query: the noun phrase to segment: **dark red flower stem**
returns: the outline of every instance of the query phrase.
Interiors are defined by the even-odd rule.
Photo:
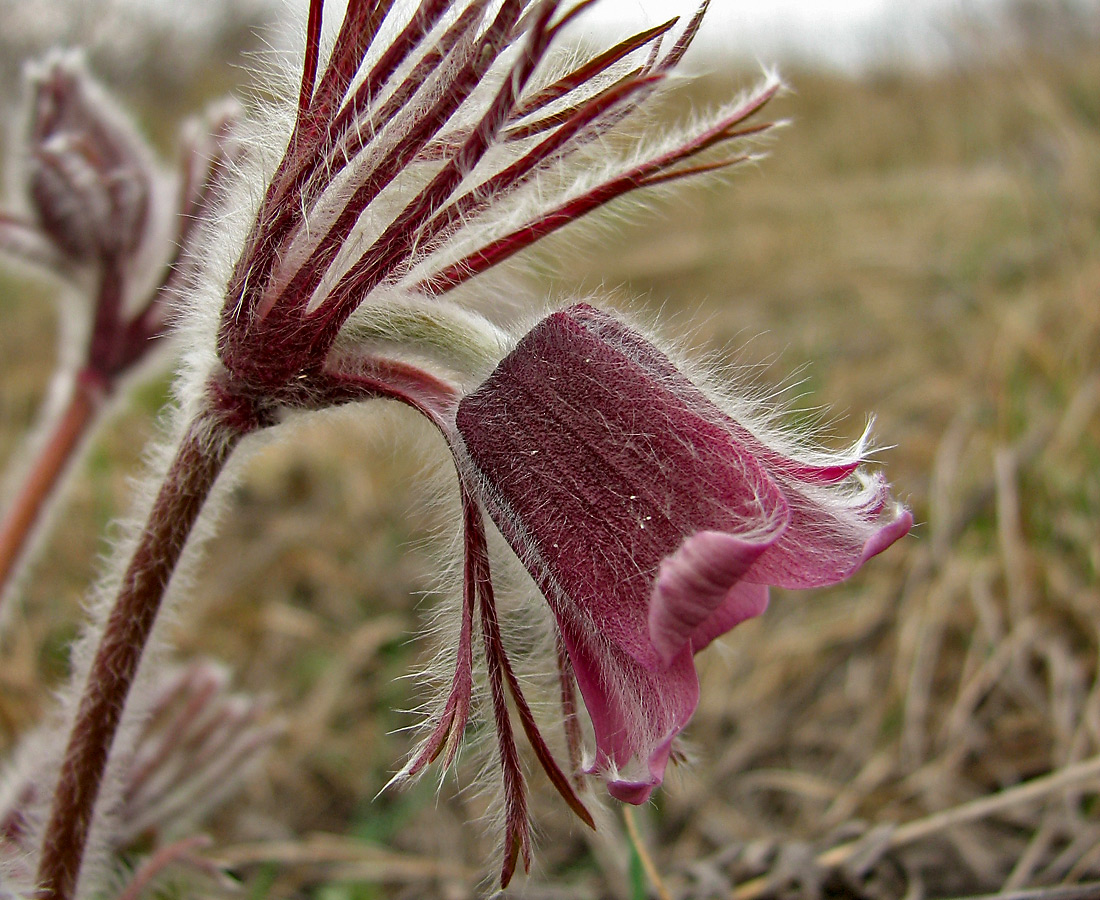
[[[319,63],[323,10],[323,0],[310,0],[306,30],[305,52],[297,108],[296,130],[300,129],[302,120],[307,112],[311,102]]]
[[[370,103],[401,64],[437,23],[451,6],[454,0],[431,0],[421,4],[404,29],[392,42],[334,119],[330,131],[330,137],[333,141],[349,132],[359,111],[369,108]],[[450,40],[445,34],[435,45],[436,53],[429,51],[427,69],[421,69],[419,62],[405,84],[414,91],[442,59],[453,45],[453,40],[465,31],[461,27],[454,31]],[[377,119],[383,123],[404,104],[398,99],[396,107]],[[363,148],[361,144],[352,144],[350,148],[353,153]]]
[[[94,809],[112,746],[127,699],[164,596],[189,535],[216,480],[235,446],[249,429],[243,428],[241,415],[233,423],[226,415],[208,414],[191,424],[160,489],[107,621],[93,661],[63,761],[45,834],[38,874],[40,897],[46,900],[69,900],[74,894]]]
[[[158,326],[139,317],[131,322],[123,322],[123,304],[126,288],[126,275],[123,264],[117,258],[105,258],[100,267],[94,319],[82,366],[73,379],[70,398],[26,476],[20,491],[0,522],[0,604],[36,525],[87,434],[93,429],[122,372],[148,353],[152,343],[163,334],[163,321]],[[163,298],[158,291],[148,305],[163,317]]]
[[[40,900],[69,900],[74,896],[97,798],[126,702],[162,602],[188,538],[219,475],[239,441],[248,434],[276,423],[275,403],[257,400],[237,385],[213,381],[208,387],[205,410],[191,423],[168,470],[123,579],[96,650],[63,760],[45,833],[38,874]],[[283,402],[295,408],[320,407],[375,398],[395,399],[419,410],[437,422],[458,401],[454,388],[417,368],[401,362],[374,358],[362,361],[355,375],[315,373],[296,396],[288,394]]]
[[[583,790],[584,784],[582,769],[582,750],[583,742],[576,695],[572,665],[562,637],[559,633],[556,643],[556,649],[561,692],[561,707],[569,757],[570,770],[573,774],[573,784],[577,791]]]
[[[488,51],[467,61],[430,111],[354,193],[285,292],[285,297],[293,297],[298,308],[303,311],[363,212],[435,136],[479,83],[506,44],[520,14],[520,2],[505,2],[483,38]],[[500,126],[494,119],[503,117],[499,107],[511,108],[514,82],[523,83],[518,76],[509,80],[490,112],[479,125],[483,130],[465,144],[462,155],[451,160],[429,185],[406,206],[365,255],[341,279],[316,315],[332,322],[331,328],[322,329],[320,343],[329,342],[361,298],[377,285],[394,259],[403,257],[414,243],[423,241],[429,236],[416,226],[427,218],[429,211],[439,206],[476,162]],[[471,28],[477,24],[477,17],[470,17]]]
[[[91,379],[77,377],[67,405],[53,426],[49,437],[26,474],[20,490],[0,523],[0,606],[4,600],[9,582],[15,571],[37,523],[57,485],[106,399],[103,385]]]
[[[519,104],[512,115],[517,120],[546,107],[577,89],[585,85],[633,52],[657,40],[673,28],[678,20],[676,16],[663,23],[638,33],[603,52]],[[552,35],[559,31],[563,23],[559,22],[551,31]],[[632,79],[643,72],[639,70],[626,76]],[[509,131],[510,135],[527,133],[518,129]]]
[[[323,304],[311,316],[320,323],[315,346],[330,344],[361,298],[385,279],[417,243],[425,243],[438,235],[428,226],[433,211],[445,203],[488,150],[496,136],[506,123],[518,97],[549,47],[549,19],[557,5],[546,2],[532,27],[526,48],[499,89],[488,109],[458,151],[419,194],[405,206],[371,247],[342,277]],[[491,49],[482,55],[487,62],[501,51],[517,22],[523,4],[504,2],[484,38],[485,46]],[[471,71],[474,80],[461,86],[463,93],[455,92],[456,99],[472,90],[488,68],[488,63],[483,61],[480,71]]]
[[[775,126],[770,122],[740,126],[760,110],[781,89],[777,83],[750,98],[710,128],[679,146],[648,159],[543,213],[507,234],[494,239],[490,243],[422,280],[417,286],[417,290],[438,295],[449,291],[532,245],[541,239],[619,197],[645,187],[650,187],[676,179],[732,166],[747,159],[744,154],[690,166],[685,164],[698,155],[728,142],[764,132]],[[583,126],[583,118],[593,110],[592,103],[620,99],[605,92],[577,109],[562,127]],[[667,61],[662,61],[653,75],[647,74],[635,83],[643,87],[667,68]],[[556,136],[552,135],[540,145],[553,149]],[[634,89],[629,79],[621,83],[624,89]],[[522,158],[514,166],[526,163]]]

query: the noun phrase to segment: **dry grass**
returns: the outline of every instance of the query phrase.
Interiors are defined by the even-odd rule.
[[[833,404],[839,439],[861,430],[864,410],[875,410],[890,477],[921,523],[912,536],[844,586],[814,595],[777,593],[771,610],[701,658],[703,701],[688,733],[697,758],[635,820],[662,886],[673,897],[942,897],[1100,879],[1100,523],[1100,51],[1083,45],[1056,55],[1024,52],[982,67],[926,76],[881,76],[854,82],[811,73],[788,73],[797,92],[777,104],[794,122],[759,169],[655,203],[641,224],[590,231],[539,251],[553,294],[564,297],[602,285],[663,309],[670,329],[693,327],[692,341],[719,354],[748,342],[738,361],[776,362],[762,377],[778,382],[796,368],[811,402]],[[232,864],[249,897],[367,898],[480,895],[494,840],[467,824],[482,813],[481,801],[458,788],[471,774],[373,799],[403,754],[415,686],[403,678],[424,648],[410,640],[422,616],[412,598],[434,583],[426,536],[455,525],[421,500],[423,432],[397,414],[340,417],[294,433],[252,461],[174,633],[181,652],[230,660],[244,688],[273,694],[289,724],[286,738],[242,799],[212,822],[213,856]],[[106,520],[126,506],[131,471],[163,386],[150,389],[98,439],[4,643],[0,681],[0,745],[9,746],[49,701]],[[513,893],[531,897],[631,897],[629,840],[615,816],[594,842],[572,825],[535,777],[541,852],[536,873]],[[51,313],[42,289],[9,282],[0,293],[1,451],[10,453],[48,378]],[[717,78],[694,89],[692,103],[722,89]]]

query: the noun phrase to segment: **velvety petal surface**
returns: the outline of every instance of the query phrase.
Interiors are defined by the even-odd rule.
[[[906,534],[912,526],[912,514],[903,506],[890,500],[888,484],[879,476],[861,478],[856,484],[824,489],[777,475],[790,510],[789,526],[777,543],[759,558],[746,578],[784,588],[801,589],[835,584],[849,577],[869,559]]]
[[[693,653],[697,653],[747,619],[762,615],[769,603],[769,586],[742,581],[729,590],[719,607],[695,629],[691,636],[691,645]]]
[[[673,393],[697,415],[714,422],[734,439],[743,451],[757,460],[777,483],[791,512],[786,532],[743,578],[749,581],[796,589],[836,584],[853,574],[864,562],[906,534],[912,525],[912,515],[903,505],[890,501],[889,486],[880,475],[863,476],[856,471],[863,461],[857,453],[850,458],[817,454],[818,459],[801,459],[768,445],[743,423],[736,421],[717,406],[645,337],[602,310],[580,304],[568,310],[574,321],[594,336],[616,347],[634,366]]]
[[[711,417],[733,436],[744,448],[771,471],[806,483],[835,484],[851,476],[864,460],[857,452],[850,452],[846,458],[843,454],[818,454],[822,459],[797,458],[768,444],[744,424],[731,417],[716,405],[703,391],[681,372],[665,354],[642,335],[606,312],[586,304],[578,304],[568,310],[573,319],[595,336],[616,346],[634,365],[673,392],[700,415]]]
[[[788,517],[786,500],[763,466],[717,421],[721,412],[700,395],[689,402],[638,365],[605,336],[588,331],[568,310],[551,315],[532,330],[479,388],[460,403],[457,422],[472,462],[487,484],[489,512],[503,529],[505,521],[521,526],[513,543],[560,618],[576,619],[596,631],[652,672],[663,670],[668,662],[650,639],[649,607],[658,567],[692,535],[704,530],[729,534],[748,546],[773,541]],[[715,609],[722,599],[710,584],[703,605]],[[623,327],[623,337],[635,335]]]

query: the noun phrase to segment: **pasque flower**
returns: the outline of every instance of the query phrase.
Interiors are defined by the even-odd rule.
[[[581,757],[573,685],[578,686],[595,735],[595,756],[586,773],[603,775],[614,798],[641,804],[661,782],[676,741],[698,704],[699,687],[692,657],[717,638],[767,608],[769,586],[808,588],[838,583],[910,530],[912,513],[891,498],[883,476],[866,470],[866,439],[841,453],[821,450],[775,427],[767,413],[748,400],[719,399],[697,386],[648,338],[606,311],[582,304],[553,313],[533,327],[482,383],[460,400],[453,415],[436,419],[454,454],[464,505],[465,592],[453,686],[432,727],[397,780],[413,777],[439,756],[449,765],[470,712],[473,668],[471,634],[480,617],[502,769],[508,842],[502,881],[528,849],[525,793],[505,697],[510,694],[527,737],[549,779],[584,822],[592,821],[573,787],[578,773],[564,774],[549,750],[508,658],[496,607],[483,514],[488,514],[529,572],[553,612],[559,639],[559,671],[571,764]]]
[[[891,499],[882,476],[863,472],[861,447],[839,454],[810,451],[764,429],[747,408],[736,418],[694,385],[647,339],[607,313],[582,304],[550,315],[529,332],[486,380],[459,404],[456,426],[469,461],[471,488],[518,554],[550,604],[596,735],[594,770],[607,775],[612,795],[629,803],[643,803],[661,780],[673,744],[699,700],[693,655],[739,623],[765,611],[769,585],[800,589],[840,582],[908,531],[912,515]]]
[[[322,66],[323,0],[310,0],[300,80],[280,153],[253,152],[252,162],[279,159],[270,171],[242,173],[239,197],[250,219],[233,237],[232,260],[219,272],[214,251],[206,287],[183,312],[189,347],[176,443],[144,525],[129,555],[93,658],[76,668],[85,681],[38,862],[42,896],[60,900],[74,893],[95,802],[125,703],[173,572],[219,474],[240,442],[290,416],[357,401],[387,399],[406,404],[430,419],[448,442],[459,477],[463,534],[462,598],[451,687],[398,780],[415,776],[437,758],[452,763],[471,713],[476,630],[483,648],[504,793],[505,847],[502,884],[531,856],[526,797],[508,697],[541,766],[580,818],[593,823],[574,786],[579,773],[562,769],[544,740],[509,659],[494,594],[485,515],[492,518],[533,575],[558,620],[567,729],[576,748],[574,676],[597,734],[595,764],[620,798],[639,803],[660,780],[675,738],[690,716],[698,696],[691,655],[738,621],[762,611],[768,584],[803,586],[838,581],[908,528],[908,514],[891,504],[881,479],[860,473],[860,451],[836,458],[775,441],[758,423],[707,398],[652,343],[608,314],[580,306],[548,317],[509,352],[513,339],[489,316],[472,280],[558,228],[633,190],[727,167],[751,157],[728,146],[772,127],[749,121],[780,89],[773,78],[713,113],[652,142],[631,116],[667,82],[702,23],[706,2],[683,27],[673,18],[587,58],[551,52],[564,29],[597,0],[547,0],[351,0]]]

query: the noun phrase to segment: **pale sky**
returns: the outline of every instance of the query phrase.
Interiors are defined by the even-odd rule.
[[[952,21],[979,16],[1002,4],[1004,0],[762,0],[712,0],[700,42],[703,47],[729,49],[741,55],[766,61],[795,55],[847,68],[858,67],[862,62],[901,57],[907,61],[934,61],[950,50]],[[642,26],[675,14],[690,15],[697,3],[692,0],[603,0],[585,14],[587,22],[611,27]]]
[[[874,64],[934,64],[959,56],[958,22],[983,18],[1009,0],[711,0],[708,16],[694,52],[700,56],[716,50],[731,51],[748,60],[784,64],[793,58],[851,70]],[[226,15],[226,9],[251,10],[261,18],[286,18],[287,6],[305,8],[306,0],[35,0],[0,0],[0,25],[27,35],[29,46],[81,42],[118,48],[127,38],[125,10],[137,8],[167,22],[182,46],[203,34],[207,23]],[[691,16],[699,0],[602,0],[583,14],[577,28],[613,28],[621,35],[676,15]],[[1100,6],[1100,0],[1060,0],[1092,8]],[[336,17],[341,0],[330,0],[330,13]]]

